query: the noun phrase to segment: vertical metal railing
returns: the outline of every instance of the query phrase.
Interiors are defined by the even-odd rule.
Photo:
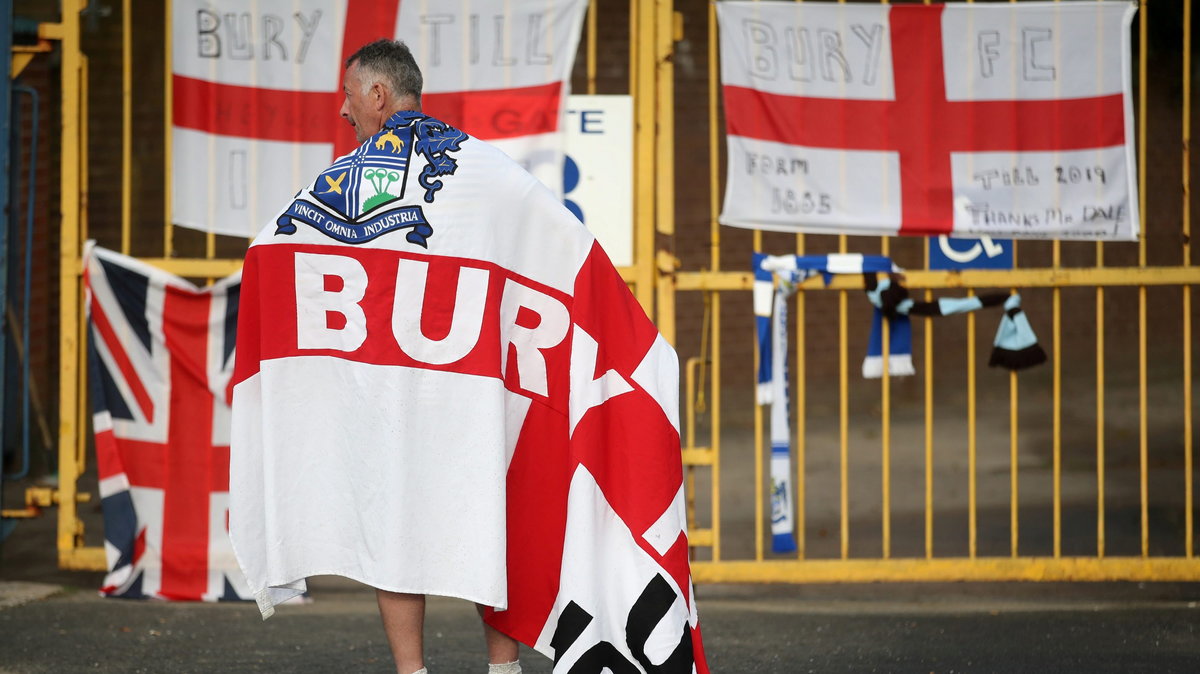
[[[765,498],[763,486],[764,480],[764,458],[762,449],[764,445],[763,412],[761,406],[754,405],[754,502],[755,538],[755,559],[761,562],[764,558],[764,519],[763,515]],[[762,233],[756,230],[752,235],[754,250],[762,250]],[[756,373],[760,365],[760,355],[755,348],[754,357],[754,370]],[[715,164],[711,170],[717,170]],[[720,367],[719,362],[716,367]]]
[[[10,199],[14,190],[10,190],[14,168],[10,159],[10,139],[12,115],[11,53],[12,33],[11,29],[0,34],[0,62],[5,76],[9,78],[0,93],[0,160],[3,164],[5,175],[0,176],[0,217],[0,307],[6,311],[8,300],[8,276],[10,213]],[[0,314],[0,354],[6,354],[0,360],[0,381],[6,381],[6,355],[8,351],[8,324],[4,312]],[[12,26],[12,0],[0,0],[0,21],[6,26]],[[0,542],[6,539],[14,525],[6,521],[7,513],[0,515]],[[0,450],[0,509],[4,502],[3,498],[5,477],[3,456]],[[0,387],[0,410],[4,409],[5,389]],[[0,419],[0,429],[4,425]]]
[[[164,212],[163,217],[163,259],[172,259],[175,255],[173,217],[173,127],[172,122],[173,106],[173,22],[172,3],[168,2],[164,5],[163,48],[163,88],[164,93],[163,104],[163,146],[164,150],[163,193]]]
[[[708,328],[711,357],[710,420],[710,446],[712,451],[711,488],[711,558],[715,563],[721,559],[720,438],[722,398],[721,358],[722,308],[720,292],[706,292],[712,319]],[[708,64],[707,73],[707,87],[709,186],[709,270],[719,272],[722,267],[720,244],[720,226],[717,219],[720,201],[720,185],[716,168],[720,160],[718,120],[719,99],[718,88],[718,52],[716,40],[709,39],[707,45]],[[708,10],[708,35],[715,35],[717,22],[715,4],[710,4]]]
[[[133,84],[132,69],[133,61],[132,20],[132,0],[122,0],[121,19],[122,32],[121,131],[121,160],[120,249],[122,254],[129,255],[131,251],[132,225],[132,147],[133,129],[132,120],[133,98],[132,88]]]
[[[806,330],[807,303],[805,292],[801,289],[795,294],[796,317],[796,355],[794,361],[796,382],[793,397],[795,401],[793,416],[795,420],[793,437],[796,448],[796,487],[795,491],[797,559],[804,560],[807,554],[806,509],[807,480],[806,476],[807,454],[806,424],[807,390]],[[796,255],[805,254],[806,242],[804,234],[796,234]]]
[[[1184,435],[1183,439],[1185,490],[1185,556],[1190,559],[1194,554],[1194,525],[1193,424],[1192,358],[1191,287],[1185,284],[1182,288],[1183,402]],[[1192,37],[1190,28],[1192,24],[1192,0],[1184,0],[1183,15],[1182,92],[1183,96],[1181,133],[1182,165],[1181,185],[1182,191],[1182,266],[1191,267],[1191,230],[1190,167],[1191,161],[1190,146],[1192,78]]]
[[[77,482],[85,467],[81,452],[83,427],[80,422],[82,407],[82,310],[81,263],[82,239],[85,234],[82,212],[86,190],[82,165],[87,156],[79,154],[86,144],[84,121],[85,66],[80,39],[80,13],[86,4],[80,0],[63,1],[60,22],[49,29],[60,44],[61,145],[60,166],[60,208],[61,224],[59,250],[59,353],[61,358],[59,376],[59,498],[57,547],[60,566],[64,568],[101,568],[104,554],[102,548],[83,548],[83,529],[77,510]]]
[[[1138,375],[1139,407],[1139,475],[1141,550],[1142,558],[1149,557],[1148,426],[1147,362],[1147,325],[1146,321],[1147,289],[1145,285],[1138,285]],[[1138,18],[1139,42],[1138,125],[1138,158],[1140,213],[1146,214],[1147,195],[1146,186],[1147,115],[1148,33],[1147,1],[1141,0]],[[1147,265],[1146,232],[1143,226],[1138,239],[1138,267],[1144,269]]]

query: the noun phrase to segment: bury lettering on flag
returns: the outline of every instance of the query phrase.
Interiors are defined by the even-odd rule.
[[[111,597],[209,601],[252,598],[232,551],[228,534],[230,415],[229,399],[241,275],[234,275],[204,289],[139,261],[89,244],[84,257],[89,325],[88,356],[89,378],[108,571],[100,593]]]
[[[835,234],[980,236],[1031,239],[1137,240],[1139,230],[1132,120],[1130,30],[1135,4],[1122,2],[890,5],[723,1],[717,3],[728,148],[728,170],[721,224],[771,230]]]
[[[583,0],[472,0],[450,3],[409,0],[259,0],[251,4],[234,0],[172,0],[172,221],[179,226],[251,238],[302,183],[357,146],[352,129],[338,114],[342,99],[342,64],[358,47],[381,37],[395,37],[409,44],[424,75],[423,109],[499,146],[556,191],[561,191],[564,102],[587,3]]]

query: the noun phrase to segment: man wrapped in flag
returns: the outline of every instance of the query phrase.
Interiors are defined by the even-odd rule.
[[[252,242],[244,269],[233,395],[230,528],[234,549],[264,617],[280,602],[303,591],[307,575],[340,574],[376,588],[385,629],[400,673],[425,672],[421,636],[425,593],[476,601],[485,619],[490,672],[518,672],[517,640],[555,659],[554,671],[706,672],[690,578],[677,412],[678,363],[674,352],[652,325],[594,239],[543,185],[494,148],[420,112],[421,75],[406,46],[381,39],[348,58],[343,114],[363,144],[325,170]]]

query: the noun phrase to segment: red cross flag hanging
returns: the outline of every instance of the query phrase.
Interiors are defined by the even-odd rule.
[[[587,3],[583,0],[468,0],[438,3],[412,0],[210,0],[172,0],[172,220],[177,225],[234,236],[252,236],[276,215],[276,210],[336,158],[357,146],[350,126],[339,117],[344,60],[360,46],[383,36],[401,39],[411,47],[424,76],[423,111],[503,149],[553,189],[561,192],[564,102]]]
[[[1139,232],[1133,148],[1129,28],[1136,6],[1127,2],[1093,2],[907,6],[718,1],[722,70],[729,161],[722,224],[771,230],[837,234],[994,236],[1035,239],[1135,240]]]

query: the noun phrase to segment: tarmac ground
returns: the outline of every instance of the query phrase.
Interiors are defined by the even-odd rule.
[[[1200,584],[1136,583],[888,583],[884,584],[788,585],[714,584],[695,588],[709,666],[714,673],[937,672],[1200,672]],[[309,603],[280,606],[275,617],[262,622],[253,603],[181,603],[108,599],[98,596],[103,573],[62,571],[54,563],[54,517],[23,522],[0,549],[0,674],[59,672],[393,672],[372,591],[351,581],[330,576],[311,579]],[[430,598],[427,609],[426,663],[433,674],[486,672],[482,634],[474,606],[461,600]],[[551,671],[551,660],[523,648],[522,667],[532,674]]]
[[[702,584],[695,589],[710,670],[719,674],[862,672],[945,674],[957,672],[1200,673],[1200,583],[879,583],[816,585]],[[64,571],[56,567],[55,517],[52,511],[35,520],[22,521],[0,547],[0,674],[55,672],[394,672],[372,591],[343,578],[312,578],[309,603],[283,606],[265,623],[251,603],[200,604],[106,599],[97,596],[103,573]],[[433,674],[486,672],[483,639],[474,606],[462,601],[431,597],[426,615],[426,663]],[[980,467],[980,555],[1007,555],[1009,529],[982,525],[1008,521],[1006,463]],[[825,505],[837,500],[818,491],[835,482],[837,463],[814,457],[808,542],[813,556],[836,554],[836,511]],[[724,512],[727,558],[753,558],[753,492],[730,493]],[[935,554],[964,557],[965,496],[941,486]],[[1108,554],[1136,555],[1139,528],[1136,501],[1114,497],[1108,515]],[[1094,546],[1095,522],[1081,498],[1069,500],[1063,509],[1063,554],[1087,554]],[[866,505],[854,514],[853,558],[879,555],[878,518],[871,519],[873,480],[859,479],[854,498]],[[1182,509],[1151,504],[1151,555],[1182,555]],[[1049,555],[1050,510],[1037,502],[1022,507],[1022,554]],[[893,513],[894,538],[893,556],[919,556],[922,515],[915,507]],[[1022,497],[1048,481],[1049,467],[1043,462],[1023,468]],[[753,484],[752,462],[734,455],[725,482]],[[524,649],[521,664],[531,674],[551,671],[551,660]],[[1068,496],[1095,478],[1083,471],[1063,479]],[[1158,473],[1150,474],[1151,493],[1168,494]],[[6,484],[5,504],[12,508],[22,489]],[[897,471],[922,464],[917,460],[897,461]],[[103,529],[89,522],[90,545]],[[83,509],[87,519],[100,517],[94,504]],[[1114,494],[1125,476],[1111,471]],[[989,491],[989,475],[1004,485]]]
[[[1200,588],[1194,585],[1078,584],[1028,585],[993,584],[891,584],[826,586],[712,585],[696,589],[710,670],[729,673],[880,672],[1200,672]],[[311,603],[282,607],[270,621],[261,621],[254,606],[247,603],[172,603],[103,599],[96,594],[97,583],[58,584],[0,581],[0,672],[393,672],[372,592],[347,580],[323,578],[312,581]],[[486,672],[481,631],[472,604],[432,597],[427,608],[426,663],[432,673]],[[522,661],[526,673],[551,672],[551,661],[523,648]],[[94,574],[79,574],[80,581],[98,580]]]

